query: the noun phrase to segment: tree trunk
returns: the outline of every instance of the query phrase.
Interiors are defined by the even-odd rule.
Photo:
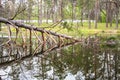
[[[109,19],[108,16],[109,18],[109,14],[108,5],[110,4],[106,3],[106,28],[108,28]],[[108,0],[107,1],[108,3]]]
[[[113,14],[111,10],[110,14],[111,18],[110,16],[110,27],[112,27],[113,18]]]
[[[83,8],[81,8],[81,19],[80,17],[81,21],[81,25],[83,28]]]
[[[46,22],[48,25],[48,17],[49,13],[48,15],[49,11],[47,10],[49,10],[47,6],[46,13]]]
[[[2,7],[1,0],[0,1],[0,13],[2,10],[1,11]],[[0,24],[0,32],[1,30],[1,22]],[[3,15],[1,14],[0,14],[1,17]]]
[[[116,28],[118,28],[118,25],[119,21],[118,23],[119,19],[119,8],[120,6],[117,0],[115,3],[116,7],[115,11],[116,9],[115,13],[116,11]]]
[[[95,28],[97,28],[98,17],[99,11],[99,0],[96,0],[95,7]]]
[[[1,32],[1,27],[2,27],[0,22],[0,30]]]
[[[32,1],[29,1],[28,7],[29,5],[28,10],[28,18],[30,24],[31,20],[32,14],[31,16],[32,12]]]
[[[90,15],[90,13],[91,15],[90,10],[88,10],[88,17],[89,29],[91,29],[91,22]]]
[[[118,12],[116,15],[116,29],[118,29]]]
[[[38,0],[38,25],[42,24],[42,0]]]
[[[109,12],[110,16],[110,27],[112,27],[113,17],[113,12],[112,7],[112,3],[110,3],[110,14]]]
[[[61,0],[60,3],[60,14],[62,20],[64,17],[63,6],[63,0]]]
[[[74,15],[74,1],[72,0],[72,23],[73,25]]]
[[[55,10],[54,0],[52,0],[52,22],[54,23],[55,22],[54,17],[54,8]]]

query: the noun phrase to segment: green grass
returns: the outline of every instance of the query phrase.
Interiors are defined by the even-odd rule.
[[[91,24],[91,29],[89,29],[89,27],[87,26],[89,26],[87,22],[83,23],[83,26],[80,25],[80,23],[76,24],[73,24],[71,28],[70,25],[71,27],[71,23],[67,23],[67,26],[63,26],[59,24],[59,25],[53,27],[53,26],[52,23],[46,24],[48,23],[43,23],[43,24],[39,26],[37,23],[33,23],[29,25],[33,25],[37,27],[43,28],[47,30],[49,30],[62,34],[64,34],[75,37],[80,37],[82,35],[86,36],[96,34],[120,34],[120,24],[118,29],[115,28],[115,23],[113,23],[113,27],[110,27],[106,28],[106,23],[98,23],[98,27],[96,30],[94,27],[94,23]],[[2,31],[0,31],[1,32],[7,32],[7,28],[3,28]],[[15,33],[15,29],[11,29],[13,33],[14,31]],[[52,26],[50,26],[51,24]]]
[[[76,36],[74,37],[83,35],[88,36],[86,35],[100,34],[119,34],[120,32],[120,26],[117,30],[116,27],[114,26],[116,26],[114,22],[112,26],[114,27],[110,27],[106,28],[106,23],[98,23],[98,25],[97,29],[95,29],[94,24],[93,22],[91,25],[91,29],[89,29],[88,25],[89,27],[88,23],[83,23],[83,27],[79,24],[81,23],[78,24],[73,24],[72,29],[70,30],[66,28],[61,27],[61,25],[57,25],[56,27],[52,28],[46,28],[47,30],[51,30],[59,33],[68,35],[72,36]],[[50,25],[52,24],[48,24],[44,23],[40,26],[38,26],[43,28]]]

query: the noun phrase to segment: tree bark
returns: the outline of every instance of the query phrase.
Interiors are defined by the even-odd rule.
[[[0,1],[0,8],[2,8],[1,1],[1,0]],[[0,24],[0,32],[1,30],[1,22]],[[0,16],[1,16],[1,15],[0,14]]]
[[[109,18],[109,14],[108,5],[110,4],[106,3],[106,28],[108,28],[109,19],[108,16]],[[108,3],[108,0],[107,1]]]
[[[73,13],[74,9],[74,1],[72,0],[72,23],[73,25],[74,15],[74,11]]]
[[[49,19],[48,14],[49,16],[48,12],[49,13],[48,9],[49,10],[47,5],[46,14],[46,22],[48,25],[48,17]]]
[[[32,1],[30,1],[32,0],[28,1],[28,17],[29,23],[30,23],[32,15]]]
[[[89,29],[91,29],[91,22],[90,15],[90,13],[91,15],[90,10],[88,10],[88,17]]]
[[[55,10],[54,6],[55,8],[54,4],[54,0],[52,0],[52,13],[51,11],[52,15],[52,22],[54,23],[55,22],[54,19],[54,8]]]
[[[95,7],[95,28],[97,28],[98,17],[99,15],[98,16],[99,12],[99,0],[96,0]]]
[[[81,21],[81,25],[83,28],[83,8],[81,8],[81,19],[80,17]]]
[[[42,24],[42,0],[38,0],[38,23],[39,25]]]
[[[118,23],[119,19],[119,15],[118,17],[119,13],[119,9],[120,5],[119,5],[118,1],[115,2],[116,8],[116,12],[115,10],[116,14],[116,28],[118,28],[118,25],[119,21]]]
[[[64,17],[63,6],[63,0],[61,0],[60,3],[60,14],[62,20]]]
[[[116,27],[118,30],[118,12],[116,15]]]

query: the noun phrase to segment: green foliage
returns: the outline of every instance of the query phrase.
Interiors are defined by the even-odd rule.
[[[73,23],[69,24],[66,20],[65,22],[62,22],[61,24],[63,28],[63,29],[67,29],[69,31],[73,31],[72,24]]]
[[[72,5],[68,3],[67,7],[66,5],[64,9],[63,7],[64,19],[71,19],[72,13]]]
[[[101,18],[103,23],[104,22],[105,23],[106,22],[106,15],[105,14],[107,13],[105,11],[101,12]],[[104,12],[104,13],[103,13]],[[105,13],[105,14],[104,13]]]
[[[118,42],[119,40],[117,36],[115,35],[110,35],[112,36],[108,35],[110,36],[106,35],[107,36],[104,35],[101,39],[101,44],[102,42],[101,47],[108,48],[114,48],[118,47]]]
[[[116,37],[115,36],[111,36],[107,38],[107,42],[109,40],[116,40]]]

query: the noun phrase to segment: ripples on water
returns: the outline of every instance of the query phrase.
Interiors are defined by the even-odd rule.
[[[98,42],[100,41],[96,41],[97,39],[93,40],[90,40],[93,42],[83,42],[85,43],[81,45],[81,44],[72,45],[68,47],[63,47],[65,48],[55,50],[48,53],[45,53],[41,55],[33,56],[24,60],[20,60],[16,62],[6,65],[0,67],[0,77],[4,80],[120,80],[120,49],[119,45],[116,47],[109,47],[103,46]]]

